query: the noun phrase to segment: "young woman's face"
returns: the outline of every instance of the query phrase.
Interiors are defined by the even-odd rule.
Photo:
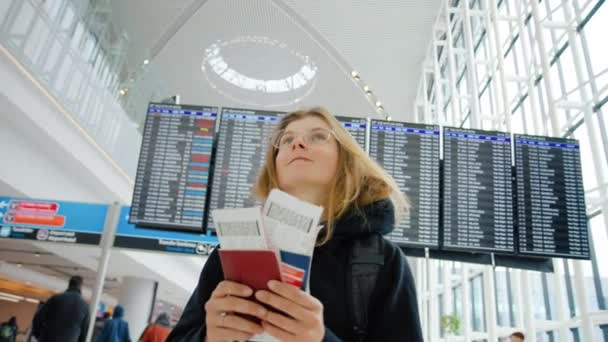
[[[332,133],[326,141],[322,140],[330,132],[330,127],[323,119],[313,116],[309,116],[290,123],[284,130],[282,144],[275,160],[280,188],[287,191],[292,188],[304,185],[319,187],[329,187],[337,171],[338,163],[338,143]]]

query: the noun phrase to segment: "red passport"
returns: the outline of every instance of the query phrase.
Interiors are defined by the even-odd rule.
[[[225,279],[243,284],[252,288],[254,292],[258,290],[268,289],[267,285],[268,281],[273,280],[282,281],[280,265],[277,254],[272,250],[224,250],[220,249],[219,252],[221,263]]]

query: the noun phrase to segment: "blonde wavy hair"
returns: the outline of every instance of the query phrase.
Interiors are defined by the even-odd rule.
[[[313,115],[324,120],[335,133],[337,139],[339,155],[337,172],[330,187],[328,199],[324,206],[323,218],[326,222],[324,232],[318,240],[320,246],[330,240],[333,234],[333,223],[343,216],[351,207],[360,211],[362,207],[379,200],[390,198],[395,209],[395,225],[409,210],[409,203],[406,197],[399,189],[393,178],[376,162],[370,158],[349,133],[332,114],[322,107],[312,107],[314,108],[300,110],[289,113],[280,121],[276,130],[285,129],[290,123]],[[273,188],[279,188],[275,161],[279,150],[269,142],[267,149],[265,164],[254,186],[254,192],[260,199],[265,200]]]

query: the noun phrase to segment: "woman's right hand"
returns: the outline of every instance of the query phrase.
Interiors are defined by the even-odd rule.
[[[230,281],[224,281],[220,282],[205,305],[206,317],[206,341],[210,342],[223,341],[245,341],[258,334],[264,332],[261,325],[242,317],[241,314],[257,317],[263,320],[267,314],[267,310],[261,305],[253,301],[245,298],[251,297],[253,293],[252,289],[245,285]]]

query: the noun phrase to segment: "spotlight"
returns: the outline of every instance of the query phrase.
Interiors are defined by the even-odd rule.
[[[370,92],[370,90],[368,86],[366,84],[363,88],[364,91],[366,92]]]
[[[380,107],[378,108],[382,107],[382,103],[380,101],[376,101],[376,103],[375,103],[377,107]]]
[[[355,70],[354,69],[351,73],[352,77],[357,78],[358,78],[358,72]]]
[[[146,58],[143,62],[144,65],[148,65],[149,64],[149,60],[147,59]]]
[[[387,115],[386,118],[387,121],[392,121],[392,117],[389,115]]]

